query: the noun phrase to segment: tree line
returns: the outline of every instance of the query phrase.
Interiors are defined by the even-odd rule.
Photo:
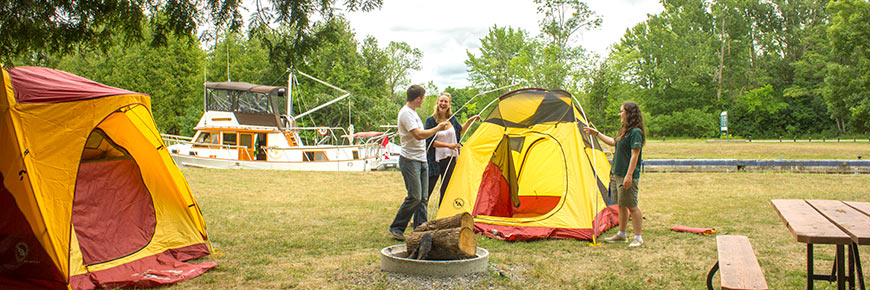
[[[619,126],[618,111],[622,101],[633,100],[641,104],[650,137],[718,137],[720,112],[728,111],[730,133],[755,138],[786,136],[810,137],[858,135],[870,133],[870,3],[863,0],[824,1],[808,0],[781,0],[759,1],[662,0],[663,11],[630,28],[605,56],[596,55],[579,45],[578,35],[600,26],[604,19],[579,0],[538,0],[539,31],[493,26],[481,40],[479,52],[467,52],[468,87],[439,89],[431,81],[423,84],[431,96],[444,91],[452,93],[455,110],[467,102],[467,107],[458,113],[462,118],[479,113],[504,90],[483,95],[468,101],[478,93],[506,86],[563,89],[574,94],[595,126],[612,133]],[[175,7],[166,7],[134,17],[101,6],[103,13],[128,17],[82,18],[103,22],[81,24],[84,35],[77,38],[61,24],[42,35],[57,34],[62,45],[45,44],[32,39],[10,40],[14,27],[39,27],[39,8],[16,7],[23,24],[0,23],[0,32],[8,32],[7,39],[0,38],[1,57],[6,64],[33,64],[59,68],[106,84],[151,94],[156,123],[164,133],[189,135],[202,112],[203,82],[233,80],[269,85],[286,85],[288,69],[303,71],[352,92],[352,96],[299,121],[302,126],[353,124],[358,131],[383,129],[378,126],[394,123],[412,72],[420,69],[421,51],[401,41],[380,45],[373,36],[356,42],[352,25],[328,5],[315,7],[307,0],[276,0],[273,10],[257,8],[244,32],[238,29],[241,19],[236,1],[209,1],[210,21],[219,24],[197,36],[185,20]],[[300,98],[293,100],[296,114],[337,96],[332,89],[299,77]],[[381,1],[348,1],[349,8],[367,10],[380,7]],[[430,102],[418,114],[429,115]],[[316,13],[322,20],[310,21]]]
[[[651,136],[719,137],[719,114],[727,111],[730,133],[757,138],[787,136],[828,137],[865,134],[870,132],[870,28],[870,3],[863,0],[830,1],[810,0],[782,0],[758,1],[662,0],[663,11],[628,29],[605,57],[592,55],[578,45],[571,46],[571,32],[594,29],[597,17],[594,13],[585,13],[585,4],[577,1],[538,1],[543,17],[540,34],[534,38],[528,31],[507,27],[493,27],[481,41],[480,55],[469,54],[467,62],[471,82],[475,88],[489,88],[512,83],[535,87],[567,89],[579,97],[590,120],[601,129],[613,132],[620,125],[617,116],[622,101],[633,100],[640,104]],[[560,23],[555,15],[573,15]]]

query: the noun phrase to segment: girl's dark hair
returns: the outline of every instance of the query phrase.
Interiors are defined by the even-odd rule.
[[[626,116],[626,123],[621,126],[618,131],[615,141],[621,141],[625,134],[630,133],[634,128],[638,128],[641,130],[642,138],[642,146],[646,145],[645,144],[646,138],[645,132],[646,130],[641,112],[637,103],[632,101],[627,101],[622,104],[622,107]]]

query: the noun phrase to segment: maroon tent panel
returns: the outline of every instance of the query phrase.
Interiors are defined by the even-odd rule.
[[[102,84],[65,72],[49,68],[33,67],[14,67],[7,70],[9,74],[17,102],[22,104],[35,103],[54,103],[97,98],[125,94],[142,94],[113,87]]]
[[[65,279],[53,262],[32,231],[24,215],[18,207],[14,198],[4,185],[2,173],[0,176],[0,289],[67,289]]]

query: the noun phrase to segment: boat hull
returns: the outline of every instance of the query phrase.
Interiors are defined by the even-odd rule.
[[[173,159],[179,167],[185,166],[188,167],[222,169],[251,169],[274,170],[322,171],[368,171],[377,169],[380,162],[375,158],[353,160],[335,161],[313,161],[309,162],[277,161],[251,161],[202,157],[179,154],[171,154]]]

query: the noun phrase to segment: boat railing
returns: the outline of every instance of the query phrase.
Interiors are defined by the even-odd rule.
[[[210,149],[249,149],[249,146],[223,144],[205,143],[193,142],[193,138],[191,137],[166,134],[161,133],[161,136],[164,142],[168,146],[179,144],[187,144],[195,146],[207,147]]]
[[[313,140],[305,140],[305,144],[328,145],[344,145],[339,143],[344,140],[337,137],[338,136],[347,135],[347,130],[342,127],[334,127],[320,126],[318,127],[286,127],[285,130],[292,131],[310,131],[315,132]],[[299,138],[309,139],[300,135]],[[318,135],[322,138],[317,138]],[[335,134],[339,131],[338,135]],[[346,145],[350,145],[349,143]]]
[[[192,137],[175,135],[174,135],[162,133],[160,135],[162,138],[164,142],[169,143],[166,145],[172,145],[177,144],[188,143],[192,142],[193,138]]]

